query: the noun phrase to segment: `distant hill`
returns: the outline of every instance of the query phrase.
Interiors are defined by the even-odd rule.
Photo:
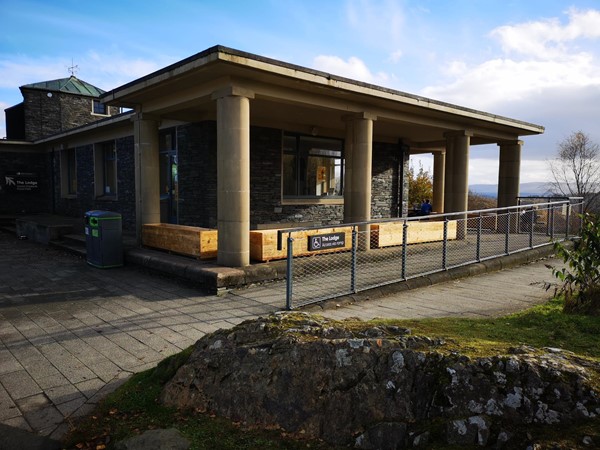
[[[545,182],[531,182],[527,183],[521,183],[520,188],[520,196],[544,196],[549,194],[548,189],[549,183]],[[473,192],[488,197],[496,198],[498,186],[497,184],[474,184],[469,186],[469,189]]]

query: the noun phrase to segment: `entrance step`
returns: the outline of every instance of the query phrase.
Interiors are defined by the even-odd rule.
[[[54,247],[64,250],[70,253],[75,254],[79,256],[85,257],[87,253],[86,250],[86,240],[85,235],[73,234],[67,234],[58,239],[52,240],[49,244]]]
[[[12,215],[0,215],[0,230],[4,232],[7,232],[12,234],[16,234],[16,216]]]

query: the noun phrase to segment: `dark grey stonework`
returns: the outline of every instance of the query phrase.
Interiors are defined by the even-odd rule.
[[[54,159],[55,187],[54,191],[55,201],[55,213],[75,217],[83,218],[86,211],[95,210],[104,210],[116,212],[122,215],[123,230],[135,230],[135,182],[134,141],[133,136],[116,139],[117,159],[117,195],[114,199],[108,200],[96,198],[94,184],[94,158],[93,145],[88,145],[76,148],[77,180],[77,195],[73,198],[61,198],[60,161],[60,154],[56,152]]]
[[[52,197],[51,154],[43,152],[8,147],[3,145],[0,149],[0,214],[11,214],[48,213],[52,211]],[[5,177],[19,172],[32,173],[37,174],[39,189],[28,192],[19,192],[6,187]]]
[[[409,180],[407,175],[410,167],[410,155],[408,147],[406,150],[401,153],[403,161],[403,173],[402,175],[403,185],[401,202],[402,208],[402,216],[404,217],[408,216],[408,212],[409,204],[408,206],[409,196]]]
[[[399,208],[400,198],[401,192],[399,192],[400,178],[402,175],[402,167],[403,159],[399,144],[373,143],[373,150],[372,175],[372,194],[371,215],[372,219],[397,217],[401,215]]]
[[[282,130],[263,127],[251,127],[250,157],[251,227],[255,228],[260,224],[302,224],[331,225],[343,223],[343,205],[283,205],[281,199],[281,166]],[[216,123],[212,121],[183,125],[177,128],[179,185],[179,224],[216,228],[217,224],[216,173],[216,156],[217,138]],[[389,218],[398,216],[399,192],[399,179],[402,163],[406,172],[408,165],[408,154],[403,154],[397,144],[374,143],[373,159],[372,212],[373,218]],[[407,198],[408,183],[404,183],[404,198]],[[400,201],[403,205],[404,216],[407,211],[406,202]]]
[[[179,224],[212,228],[216,228],[217,224],[217,139],[216,122],[212,121],[200,122],[177,127],[178,166],[179,184],[179,197],[178,210]]]
[[[23,96],[25,136],[26,140],[32,141],[79,126],[91,123],[106,117],[92,114],[92,97],[80,96],[66,93],[52,92],[52,96],[48,96],[46,91],[35,89],[22,89]],[[110,107],[109,112],[114,115],[118,112],[118,108]]]
[[[250,184],[251,194],[251,226],[255,229],[259,224],[286,225],[294,224],[336,225],[343,222],[343,205],[283,205],[281,199],[281,158],[282,130],[260,127],[252,127],[250,160],[251,172]],[[177,127],[179,190],[179,224],[213,228],[217,227],[217,134],[215,121],[207,121]],[[96,209],[118,212],[123,215],[123,229],[135,230],[135,204],[134,141],[132,136],[117,140],[117,159],[118,183],[117,198],[109,200],[97,199],[95,195],[93,145],[77,147],[77,173],[78,185],[76,198],[61,198],[60,160],[58,152],[54,158],[54,174],[55,213],[81,218],[86,211]],[[372,213],[373,219],[398,217],[399,191],[402,164],[408,168],[408,156],[401,153],[399,145],[375,143],[373,151]],[[406,199],[408,185],[404,182],[404,194]],[[406,214],[406,202],[403,202],[403,209]]]

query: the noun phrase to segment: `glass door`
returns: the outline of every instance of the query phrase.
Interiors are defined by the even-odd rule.
[[[175,151],[160,152],[160,187],[161,191],[160,200],[161,223],[178,223],[178,168],[177,155]]]

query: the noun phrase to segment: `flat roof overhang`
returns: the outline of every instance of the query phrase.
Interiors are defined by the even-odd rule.
[[[445,147],[445,133],[466,130],[472,133],[471,144],[477,145],[518,139],[522,136],[542,134],[544,127],[526,122],[492,114],[341,77],[268,58],[220,46],[216,46],[103,94],[101,100],[109,105],[133,108],[142,113],[163,118],[193,122],[216,117],[216,102],[211,98],[214,91],[233,86],[252,92],[251,124],[301,130],[304,126],[307,131],[315,127],[319,128],[319,134],[344,136],[344,117],[358,113],[368,113],[377,117],[374,126],[375,139],[396,142],[401,139],[416,149],[437,149]]]

